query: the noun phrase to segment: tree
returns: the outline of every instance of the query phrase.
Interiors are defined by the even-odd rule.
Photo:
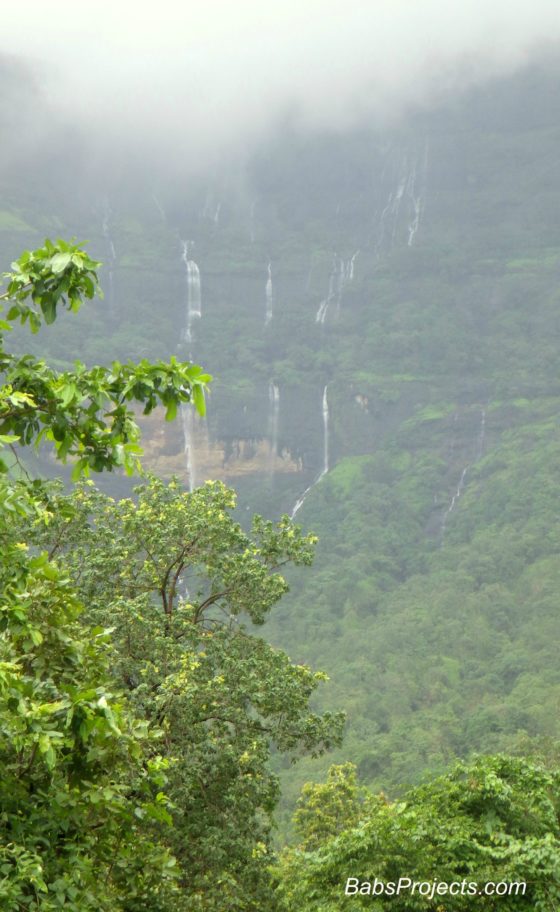
[[[175,908],[176,862],[154,832],[154,822],[170,820],[162,787],[165,781],[164,766],[146,722],[136,717],[111,682],[108,666],[110,655],[107,630],[86,627],[78,621],[81,607],[67,579],[44,555],[30,556],[25,544],[13,540],[8,514],[0,512],[0,582],[2,597],[0,608],[0,822],[0,902],[2,909],[81,912],[124,910],[159,910]]]
[[[367,794],[366,789],[358,785],[356,767],[351,762],[339,765],[332,765],[328,771],[326,783],[308,783],[304,785],[293,818],[294,828],[300,847],[306,851],[318,848],[327,840],[358,824],[364,813],[364,801]]]
[[[159,757],[154,742],[158,732],[132,713],[129,703],[115,687],[107,668],[112,660],[108,631],[80,623],[81,604],[66,574],[43,553],[31,551],[18,534],[22,518],[46,521],[41,483],[11,476],[6,458],[0,461],[0,708],[0,895],[2,909],[84,912],[154,912],[177,907],[176,863],[155,830],[170,819],[164,792],[166,762]],[[0,326],[0,448],[52,440],[59,460],[75,459],[75,474],[121,466],[132,472],[138,458],[138,429],[127,403],[136,400],[148,411],[162,401],[170,418],[179,403],[193,401],[202,411],[204,386],[209,378],[198,367],[177,362],[90,368],[77,363],[73,372],[58,373],[29,355],[17,356],[5,351],[4,336],[16,318],[36,331],[43,321],[53,323],[59,306],[74,311],[97,291],[97,264],[74,245],[47,242],[40,250],[24,253],[14,265],[1,299],[11,304]]]
[[[0,371],[4,379],[0,392],[0,444],[39,445],[43,439],[53,442],[57,458],[64,462],[70,457],[75,460],[74,477],[121,466],[130,474],[139,467],[139,429],[127,404],[134,401],[142,404],[147,415],[159,404],[165,405],[167,420],[173,419],[181,403],[192,402],[200,413],[204,413],[204,389],[210,378],[199,366],[170,359],[170,363],[141,361],[138,365],[114,363],[110,368],[97,366],[89,369],[77,361],[73,371],[58,372],[29,355],[17,356],[5,350],[3,333],[10,330],[14,321],[29,325],[33,332],[37,332],[43,322],[53,324],[60,306],[76,313],[85,298],[90,299],[98,292],[97,269],[100,264],[92,260],[76,246],[59,240],[56,245],[47,240],[43,248],[23,254],[12,266],[12,272],[6,273],[7,289],[0,299],[11,303],[6,316],[0,323]],[[0,465],[0,470],[6,470],[5,459]]]
[[[447,774],[409,792],[402,801],[390,802],[382,795],[368,797],[359,822],[336,834],[328,835],[310,851],[305,850],[308,843],[284,851],[277,869],[279,906],[287,912],[301,910],[331,912],[362,908],[402,912],[484,910],[555,912],[560,899],[560,772],[526,759],[501,756],[482,757],[468,764],[459,763]],[[526,893],[513,887],[510,895],[493,890],[485,896],[486,884],[515,884],[526,882]],[[381,895],[378,883],[397,884],[402,877],[408,881],[398,893]],[[463,889],[451,894],[444,885],[463,884]],[[315,829],[309,812],[305,831],[312,834]]]
[[[96,490],[90,482],[80,485],[70,497],[52,492],[48,498],[49,523],[37,522],[29,538],[67,568],[88,610],[88,618],[95,624],[112,626],[118,655],[114,670],[141,715],[164,730],[163,753],[170,763],[168,792],[173,804],[172,849],[185,873],[181,882],[191,909],[225,910],[273,908],[269,882],[271,816],[278,799],[278,784],[269,767],[271,749],[294,754],[305,750],[316,754],[340,741],[342,716],[326,713],[323,717],[309,711],[309,699],[324,676],[290,660],[251,632],[246,622],[259,626],[288,587],[279,570],[288,563],[310,564],[315,538],[305,535],[285,517],[276,525],[255,517],[250,535],[230,515],[235,506],[235,494],[220,483],[209,483],[189,494],[175,480],[167,484],[152,477],[135,489],[136,498],[116,502]]]
[[[136,500],[112,501],[86,482],[68,497],[44,484],[4,477],[1,483],[0,510],[6,547],[0,563],[6,584],[8,621],[0,642],[6,684],[0,752],[6,759],[8,792],[5,796],[6,843],[17,829],[15,851],[28,867],[1,868],[12,908],[164,911],[172,900],[175,909],[260,910],[274,906],[269,877],[271,814],[278,797],[278,783],[267,767],[271,750],[318,753],[340,740],[342,716],[310,712],[309,699],[324,676],[299,665],[252,634],[242,619],[259,626],[288,586],[278,571],[287,563],[309,564],[315,542],[284,517],[277,526],[256,516],[250,536],[233,520],[234,494],[221,484],[209,484],[191,494],[152,478],[136,490]],[[73,372],[57,373],[36,358],[7,354],[1,341],[0,363],[4,376],[0,406],[0,441],[5,447],[51,440],[59,460],[74,459],[74,477],[122,466],[131,474],[138,465],[138,429],[127,403],[142,402],[146,413],[162,402],[172,419],[179,404],[192,402],[202,413],[207,375],[197,366],[172,362],[89,368],[77,363]],[[11,301],[3,331],[17,318],[36,332],[42,321],[53,323],[60,305],[74,311],[97,290],[96,264],[76,247],[60,241],[24,255],[12,266],[5,297]],[[37,817],[19,825],[21,802],[38,794]],[[18,793],[14,779],[24,779],[25,789]],[[182,869],[176,877],[174,856]]]

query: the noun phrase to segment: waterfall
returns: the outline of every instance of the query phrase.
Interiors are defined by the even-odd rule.
[[[467,474],[472,464],[467,464],[463,469],[459,480],[457,488],[442,519],[440,530],[440,544],[443,545],[447,522],[449,516],[453,511],[463,491]],[[480,427],[476,445],[476,450],[474,461],[475,463],[482,458],[484,450],[486,421],[486,408],[481,408],[481,416]],[[458,413],[456,412],[454,416],[454,423],[458,422]]]
[[[457,502],[461,496],[464,486],[465,480],[469,467],[468,465],[463,468],[457,488],[443,517],[440,530],[440,537],[441,535],[440,545],[443,546],[447,522],[449,516],[453,511]]]
[[[273,315],[273,296],[272,273],[271,261],[268,261],[268,276],[265,288],[266,306],[265,327],[271,322]]]
[[[213,220],[215,225],[218,226],[219,224],[220,215],[222,206],[222,203],[219,201],[217,204],[214,215]]]
[[[329,306],[334,299],[338,296],[338,288],[340,281],[340,264],[338,255],[334,253],[331,269],[329,276],[329,281],[327,297],[321,302],[317,311],[315,322],[324,326]]]
[[[323,467],[320,475],[317,481],[319,481],[329,472],[329,412],[328,397],[327,393],[328,389],[328,384],[324,386],[322,405],[323,431]]]
[[[346,285],[353,281],[354,275],[355,261],[360,251],[358,249],[349,260],[345,261],[335,253],[333,257],[329,280],[328,292],[326,298],[322,300],[316,313],[315,322],[324,326],[330,305],[334,302],[336,306],[336,312],[339,316],[342,293]]]
[[[411,247],[418,229],[420,217],[421,205],[421,196],[416,194],[416,185],[417,169],[416,162],[414,162],[409,174],[407,182],[407,195],[413,210],[412,214],[412,218],[408,225],[407,247]]]
[[[273,474],[278,447],[279,411],[280,409],[280,391],[278,386],[272,379],[269,384],[269,426],[270,448],[270,473]]]
[[[311,491],[323,478],[329,472],[329,421],[328,384],[324,387],[322,401],[323,446],[323,463],[321,471],[314,481],[307,488],[296,502],[290,515],[290,519],[294,519],[296,515],[303,505],[308,495]]]
[[[329,298],[325,298],[320,304],[318,310],[316,314],[316,318],[315,322],[323,325],[325,321],[326,317],[327,310],[329,302]]]
[[[199,267],[189,256],[189,242],[181,240],[182,251],[181,258],[184,264],[186,273],[186,316],[183,337],[185,342],[191,347],[193,342],[193,320],[201,318],[201,284]],[[193,491],[196,485],[195,471],[196,471],[194,444],[195,411],[191,403],[181,406],[181,412],[186,469],[188,474],[189,492]],[[192,346],[189,350],[189,360],[192,360]]]
[[[393,171],[392,185],[378,221],[377,236],[374,247],[377,256],[384,250],[391,250],[402,235],[404,228],[407,247],[413,247],[424,210],[426,192],[429,148],[426,140],[423,154],[416,150],[401,154],[397,172]],[[398,158],[393,153],[393,159]]]
[[[189,241],[182,241],[182,259],[185,265],[186,271],[187,295],[187,316],[184,337],[186,342],[191,343],[193,338],[192,333],[192,329],[193,319],[201,319],[201,284],[199,268],[195,261],[189,258]]]
[[[401,174],[393,200],[391,207],[391,213],[393,221],[391,240],[391,246],[394,246],[397,229],[401,204],[405,193],[405,189],[408,181],[408,169],[406,155],[403,159],[403,170],[405,172]]]
[[[186,469],[188,477],[188,482],[189,492],[192,493],[196,486],[195,475],[194,431],[194,408],[191,404],[181,405],[181,415],[184,446],[183,453],[184,451]]]
[[[417,167],[415,162],[411,175],[412,179],[409,183],[408,189],[408,193],[413,209],[412,219],[408,226],[408,235],[407,246],[412,247],[418,230],[425,203],[429,150],[428,141],[426,140],[424,148],[424,153],[422,171],[422,185],[416,193],[416,187]]]
[[[355,261],[360,252],[358,248],[347,263],[345,273],[345,282],[350,283],[353,281],[354,277]]]
[[[110,209],[108,201],[105,201],[104,210],[102,221],[102,233],[107,246],[107,256],[108,276],[106,297],[109,310],[114,311],[115,304],[114,289],[114,271],[116,263],[116,252],[114,243],[111,232],[111,219],[112,213]]]

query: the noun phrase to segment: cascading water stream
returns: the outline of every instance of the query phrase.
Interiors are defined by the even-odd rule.
[[[417,170],[416,161],[414,161],[409,173],[407,181],[406,192],[412,208],[412,218],[408,225],[407,247],[411,247],[418,229],[420,217],[421,205],[421,196],[416,194],[416,184]]]
[[[323,440],[324,444],[323,449],[323,467],[321,472],[317,481],[319,481],[329,472],[329,420],[328,389],[328,384],[324,386],[322,405],[323,431]]]
[[[335,253],[333,259],[331,270],[329,277],[329,284],[327,297],[321,301],[316,314],[315,322],[324,326],[330,305],[334,302],[336,306],[336,314],[340,315],[340,307],[343,289],[354,280],[355,261],[360,251],[358,249],[349,260],[345,261]]]
[[[394,246],[398,224],[401,205],[405,192],[408,174],[406,156],[403,163],[404,173],[400,178],[391,206],[391,214],[393,218],[393,222],[391,238],[391,246]]]
[[[189,258],[189,242],[183,240],[181,258],[184,264],[186,273],[186,317],[184,333],[184,340],[189,347],[188,359],[192,361],[193,328],[193,322],[200,319],[202,314],[201,305],[201,289],[200,270],[195,261]],[[194,443],[195,412],[192,405],[184,405],[181,410],[185,460],[188,477],[189,491],[192,492],[196,486],[196,469]]]
[[[443,546],[447,522],[448,518],[455,508],[463,492],[467,475],[472,464],[466,465],[463,469],[459,480],[457,488],[442,519],[440,530],[440,546]],[[482,407],[480,428],[477,440],[476,451],[474,462],[476,462],[482,458],[484,450],[486,421],[486,409]],[[455,424],[458,420],[458,413],[455,413],[454,420]]]
[[[447,520],[449,516],[453,511],[457,502],[461,496],[465,483],[466,476],[469,469],[468,465],[463,468],[457,488],[444,515],[441,526],[441,544],[443,544],[443,540],[445,535]]]
[[[195,261],[189,258],[189,242],[182,240],[182,259],[185,265],[186,272],[187,292],[187,315],[185,331],[185,341],[190,344],[192,341],[192,330],[193,320],[201,318],[201,285],[199,268]]]
[[[408,226],[408,237],[407,244],[409,247],[413,246],[424,208],[426,191],[429,147],[426,139],[424,154],[421,181],[422,185],[416,193],[417,166],[415,161],[411,175],[411,179],[408,184],[407,192],[412,205],[413,211],[412,218]]]
[[[354,278],[355,265],[355,261],[361,250],[357,249],[350,259],[347,264],[345,274],[345,283],[351,283]]]
[[[273,315],[273,300],[272,268],[270,260],[268,263],[268,277],[266,282],[265,291],[266,304],[265,327],[271,322]]]
[[[269,384],[269,427],[270,449],[270,458],[269,471],[272,476],[274,469],[278,448],[279,413],[280,411],[280,391],[278,386],[272,379]]]
[[[307,497],[311,491],[323,478],[329,472],[329,423],[328,384],[324,387],[322,401],[323,446],[323,463],[322,468],[318,476],[304,492],[293,507],[290,517],[292,521],[303,505]]]
[[[410,247],[414,245],[424,210],[427,181],[428,157],[428,144],[426,140],[423,155],[415,150],[400,155],[400,163],[397,173],[393,172],[393,185],[390,189],[386,203],[379,217],[377,231],[377,238],[374,245],[375,254],[379,256],[383,250],[388,251],[392,249],[406,227],[406,244]],[[393,159],[398,157],[393,154]]]
[[[181,408],[181,416],[184,446],[183,450],[185,459],[185,464],[188,477],[188,482],[189,492],[192,493],[196,486],[195,479],[195,457],[193,440],[194,436],[194,413],[192,405],[183,405]]]

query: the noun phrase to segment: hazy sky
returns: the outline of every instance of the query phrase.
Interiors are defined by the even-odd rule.
[[[2,12],[3,50],[29,60],[49,101],[75,123],[86,122],[109,141],[116,137],[171,151],[191,162],[203,162],[217,149],[242,146],[261,137],[282,117],[289,116],[302,126],[344,128],[366,116],[393,117],[412,105],[429,103],[446,93],[497,74],[511,72],[560,38],[560,10],[557,0],[351,0],[267,0],[191,0],[148,3],[119,0],[79,3],[68,0],[27,0],[6,5]]]

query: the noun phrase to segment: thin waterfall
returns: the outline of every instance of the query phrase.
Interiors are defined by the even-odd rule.
[[[271,476],[274,472],[274,468],[278,449],[279,414],[280,410],[280,391],[278,386],[272,379],[269,384],[269,426],[270,448],[270,462],[269,469]]]
[[[186,309],[185,326],[183,336],[184,340],[189,346],[189,361],[193,359],[192,350],[193,338],[193,322],[200,319],[202,314],[201,305],[201,288],[200,271],[196,262],[189,257],[189,242],[182,239],[181,244],[182,251],[181,258],[185,266],[186,278]],[[181,412],[185,460],[188,477],[189,491],[192,492],[196,486],[196,466],[194,444],[195,410],[191,404],[182,405]]]
[[[328,292],[326,298],[322,300],[316,314],[315,322],[324,326],[329,306],[336,296],[338,289],[338,283],[340,279],[340,268],[338,255],[334,253],[329,279]]]
[[[331,269],[329,276],[329,283],[327,296],[322,300],[316,313],[315,322],[321,325],[325,324],[329,307],[333,302],[336,306],[336,314],[340,315],[340,306],[342,297],[342,293],[347,284],[353,281],[355,265],[355,261],[360,251],[357,250],[350,259],[345,261],[335,253],[333,257]]]
[[[419,224],[421,207],[421,195],[416,195],[416,190],[417,168],[416,161],[414,161],[408,176],[407,185],[407,196],[410,202],[412,209],[412,218],[408,225],[408,229],[407,246],[411,247],[413,245],[415,236],[417,232]]]
[[[413,209],[413,215],[408,227],[408,238],[407,243],[409,247],[413,246],[425,205],[427,178],[429,147],[427,139],[424,148],[421,182],[420,188],[416,192],[417,167],[415,162],[412,174],[412,180],[409,182],[408,193]]]
[[[357,249],[348,262],[346,267],[345,280],[347,283],[351,283],[354,279],[355,261],[361,250]]]
[[[388,251],[392,249],[402,236],[404,227],[407,247],[413,247],[425,207],[429,147],[426,140],[423,154],[416,152],[402,153],[397,173],[393,175],[394,182],[389,192],[388,197],[379,217],[376,240],[374,247],[375,254],[379,256],[383,250]]]
[[[266,304],[265,327],[271,322],[273,315],[273,295],[272,272],[271,262],[269,260],[268,265],[268,277],[266,282],[265,291]]]
[[[469,469],[468,465],[463,468],[457,488],[444,515],[442,522],[440,531],[441,533],[441,543],[442,545],[445,534],[447,521],[449,516],[453,511],[464,489],[465,481]]]
[[[323,467],[321,472],[317,481],[319,481],[329,472],[329,416],[328,393],[328,384],[324,386],[322,405],[323,431]]]
[[[199,268],[195,261],[189,258],[189,242],[182,240],[182,260],[185,265],[186,273],[187,295],[187,314],[184,338],[187,343],[192,343],[192,326],[194,319],[201,319],[201,284]]]
[[[323,478],[329,472],[329,421],[328,384],[324,386],[322,404],[323,442],[323,463],[322,468],[318,476],[307,488],[296,502],[289,517],[293,520],[303,505],[308,495],[311,491]]]
[[[467,475],[473,463],[472,461],[463,468],[456,491],[452,497],[448,507],[443,516],[440,529],[440,545],[443,546],[447,523],[449,517],[455,508],[464,490]],[[486,421],[486,409],[482,407],[481,414],[480,427],[476,443],[476,450],[474,458],[474,463],[482,458],[484,450]],[[458,420],[458,413],[456,412],[454,416],[454,423],[456,424]]]
[[[406,156],[403,157],[403,171],[401,174],[393,200],[391,207],[391,211],[393,222],[391,238],[391,246],[393,246],[395,242],[401,204],[404,196],[408,178],[408,165]]]
[[[196,486],[195,471],[194,430],[194,408],[191,404],[181,405],[181,416],[184,446],[183,449],[185,460],[185,464],[188,477],[188,484],[189,492],[192,493]]]

